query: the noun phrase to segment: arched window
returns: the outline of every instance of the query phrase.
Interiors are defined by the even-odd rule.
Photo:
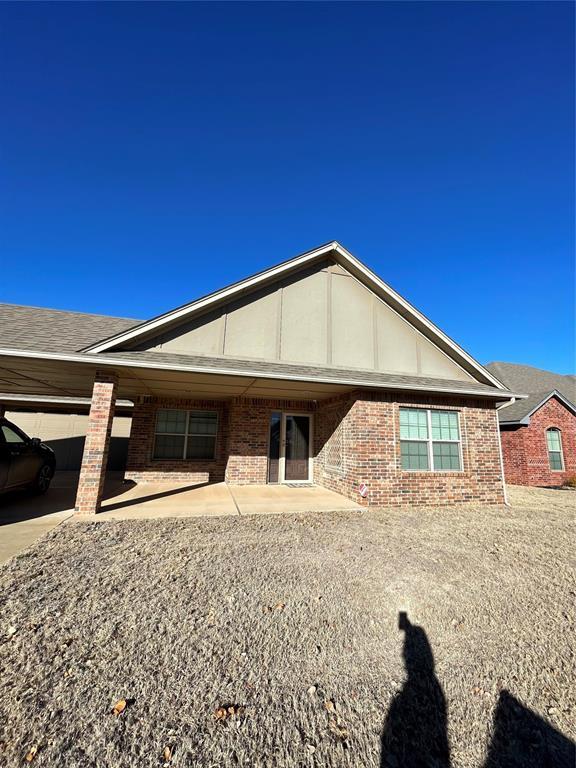
[[[556,428],[551,428],[546,431],[550,469],[554,471],[562,471],[564,468],[563,454],[562,449],[561,434],[560,430]]]

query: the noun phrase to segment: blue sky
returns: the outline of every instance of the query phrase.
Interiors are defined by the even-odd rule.
[[[482,362],[497,360],[522,362],[567,373],[574,370],[574,6],[568,3],[412,3],[402,3],[0,4],[0,301],[147,318],[324,242],[336,238]]]

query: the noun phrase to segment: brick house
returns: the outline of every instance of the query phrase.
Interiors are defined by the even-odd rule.
[[[135,482],[226,482],[232,484],[317,483],[365,505],[440,504],[471,501],[498,504],[505,500],[496,404],[514,395],[494,376],[338,243],[334,241],[146,322],[6,305],[0,309],[0,375],[2,391],[45,396],[92,397],[76,506],[78,513],[96,513],[100,502],[116,398],[126,398],[134,404],[125,476]]]
[[[501,406],[498,411],[506,481],[513,484],[541,486],[560,486],[569,478],[576,476],[576,376],[561,375],[527,366],[500,362],[495,362],[486,366],[498,379],[514,390],[529,393],[526,399],[511,401]]]

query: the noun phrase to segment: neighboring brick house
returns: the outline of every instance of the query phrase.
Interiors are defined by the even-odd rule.
[[[332,242],[146,322],[5,305],[0,308],[0,377],[2,391],[48,396],[93,397],[77,500],[78,512],[95,513],[99,505],[116,398],[126,398],[134,403],[125,477],[139,482],[318,483],[365,505],[444,504],[459,502],[503,503],[504,490],[496,405],[514,395],[495,377],[338,243]]]
[[[524,365],[496,362],[485,367],[511,389],[528,393],[530,397],[501,406],[498,411],[506,481],[512,484],[542,486],[559,486],[576,474],[576,377],[572,375],[561,375]]]

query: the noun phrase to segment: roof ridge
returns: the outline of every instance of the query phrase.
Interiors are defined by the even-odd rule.
[[[560,373],[546,369],[533,365],[526,363],[518,363],[503,361],[491,361],[493,362],[487,363],[485,367],[489,368],[491,366],[513,366],[517,368],[526,368],[543,373],[555,376],[566,377],[572,377],[576,374],[566,374]]]

